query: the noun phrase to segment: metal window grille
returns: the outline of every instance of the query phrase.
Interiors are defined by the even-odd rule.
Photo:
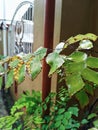
[[[21,17],[21,20],[15,21],[15,18],[14,20],[12,19],[11,27],[9,29],[9,41],[8,45],[9,44],[8,48],[9,52],[9,55],[15,55],[22,52],[25,53],[30,53],[32,52],[33,44],[33,24],[34,26],[33,18],[34,4],[29,3],[30,4],[28,8]],[[19,11],[18,9],[17,12],[15,12],[14,18],[16,14],[19,15]],[[27,2],[25,3],[23,3],[23,5],[26,4],[27,4]],[[21,5],[20,7],[22,7],[22,4]]]

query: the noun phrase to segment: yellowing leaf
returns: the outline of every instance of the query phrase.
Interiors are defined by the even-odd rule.
[[[17,59],[12,61],[9,63],[10,68],[11,67],[12,68],[17,67],[18,63],[19,63],[19,59]]]
[[[84,35],[80,34],[79,34],[74,37],[70,37],[66,42],[70,44],[71,44],[75,43],[84,39]]]
[[[98,36],[95,36],[97,35],[90,33],[88,33],[84,35],[83,34],[79,34],[73,37],[74,36],[71,37],[67,40],[65,42],[64,48],[67,48],[68,45],[73,44],[75,43],[86,39],[87,40],[88,39],[89,40],[96,41],[98,37]]]
[[[96,41],[98,37],[98,36],[94,35],[96,34],[90,33],[88,33],[84,35],[84,38],[87,39],[94,41]]]

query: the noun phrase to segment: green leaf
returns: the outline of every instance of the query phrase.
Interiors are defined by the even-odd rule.
[[[58,54],[57,52],[52,52],[54,53],[50,53],[47,57],[46,60],[47,64],[49,64],[51,68],[50,69],[49,75],[53,74],[59,67],[61,67],[64,62],[64,61],[63,57]]]
[[[97,117],[97,114],[95,113],[91,113],[88,117],[87,119],[89,120],[95,117]]]
[[[98,120],[95,120],[93,123],[96,128],[98,129]]]
[[[62,122],[64,126],[68,125],[68,119],[71,119],[69,118],[64,117],[62,120]],[[68,116],[69,116],[69,115],[68,114]]]
[[[29,54],[23,54],[21,57],[22,60],[26,62],[32,57],[34,57],[32,53],[27,53]]]
[[[84,108],[87,104],[88,106],[89,100],[88,95],[87,95],[85,91],[84,92],[83,90],[79,92],[75,95],[77,100],[79,101],[81,108]]]
[[[58,114],[60,115],[57,115],[55,120],[58,121],[62,120],[64,117],[64,115],[62,114]]]
[[[43,107],[44,110],[48,109],[47,108],[47,104],[44,104]]]
[[[62,108],[58,110],[58,114],[60,114],[64,113],[65,109],[63,108]]]
[[[78,115],[79,110],[78,107],[69,107],[68,111],[73,115],[75,116],[79,116]]]
[[[50,97],[48,97],[50,96],[46,97],[45,101],[47,104],[50,100]]]
[[[96,72],[88,68],[87,69],[86,67],[82,73],[82,77],[86,80],[87,80],[96,84],[98,84],[98,72]]]
[[[5,57],[0,61],[0,64],[3,64],[9,61],[11,57],[7,56],[3,56]]]
[[[85,67],[86,67],[85,62],[70,62],[65,65],[66,67],[66,71],[67,75],[69,73],[75,73],[76,72],[81,73]]]
[[[3,84],[2,80],[3,80],[1,76],[0,78],[0,90],[2,87],[2,82]]]
[[[92,68],[98,68],[98,58],[90,56],[89,58],[88,56],[86,63],[88,64],[86,65]]]
[[[74,94],[82,89],[84,85],[84,83],[81,77],[77,72],[77,74],[75,73],[71,75],[68,75],[66,78],[66,85],[67,83],[69,93],[71,96],[74,95]]]
[[[0,75],[4,74],[4,70],[5,71],[3,66],[0,64]]]
[[[76,62],[81,62],[86,60],[87,58],[87,54],[83,52],[77,51],[75,52],[74,52],[66,58],[70,59],[69,60]]]
[[[93,96],[94,95],[94,91],[92,86],[88,84],[86,84],[85,87],[85,91],[89,94]]]
[[[40,116],[36,116],[35,118],[34,116],[34,122],[35,124],[39,124],[43,123],[43,121],[41,117]]]
[[[14,77],[13,70],[10,70],[7,76],[7,79],[5,88],[8,88],[12,86],[10,85],[12,85],[14,81]]]
[[[18,83],[20,83],[24,81],[25,75],[25,65],[22,65],[19,71]]]
[[[32,80],[34,80],[40,72],[42,67],[41,63],[38,57],[36,57],[32,60],[31,64],[30,68],[31,66],[31,76]]]
[[[5,57],[6,56],[0,55],[0,60],[4,59]]]
[[[13,68],[17,67],[17,66],[19,62],[19,60],[17,59],[15,60],[10,62],[9,65],[12,69]]]
[[[47,50],[46,48],[41,47],[37,49],[34,53],[34,55],[38,57],[39,59],[40,60],[41,60],[45,57]]]
[[[21,130],[22,129],[22,125],[18,125],[17,128],[13,129],[16,130]]]
[[[61,123],[61,120],[57,121],[56,120],[55,127],[56,128],[60,127]]]
[[[88,40],[84,39],[86,40],[82,40],[79,44],[78,50],[85,49],[89,49],[93,48],[93,43],[89,40]]]
[[[82,125],[83,123],[83,125],[88,123],[88,120],[87,119],[83,119],[81,122]]]
[[[66,111],[63,115],[65,116],[63,117],[67,119],[65,120],[69,120],[71,118],[72,114],[70,111]]]
[[[62,123],[59,128],[59,130],[65,130],[65,127]]]
[[[13,115],[18,118],[24,114],[24,112],[17,112]]]

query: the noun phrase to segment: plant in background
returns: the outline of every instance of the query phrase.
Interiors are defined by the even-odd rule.
[[[91,113],[88,117],[89,122],[93,124],[91,125],[94,127],[89,127],[89,129],[87,130],[97,130],[98,128],[98,115],[95,113]],[[97,119],[96,120],[96,118],[97,118]]]
[[[24,93],[21,98],[17,100],[11,109],[11,112],[9,116],[4,117],[0,118],[0,129],[4,129],[5,130],[5,129],[9,130],[13,129],[14,130],[20,130],[22,129],[27,130],[25,129],[31,130],[33,126],[33,129],[38,127],[36,126],[42,123],[42,110],[41,103],[42,105],[41,97],[41,93],[39,92],[32,91],[32,93],[26,92],[25,91],[25,95]]]
[[[43,103],[41,100],[41,96],[40,92],[33,91],[31,95],[28,91],[24,94],[22,96],[19,100],[17,100],[11,109],[11,113],[9,116],[0,118],[0,128],[3,129],[5,129],[22,130],[55,130],[59,129],[60,130],[76,130],[82,125],[85,123],[87,123],[87,120],[85,119],[80,122],[77,120],[79,110],[77,105],[68,106],[68,104],[70,100],[68,92],[64,87],[61,87],[59,91],[59,93],[50,93],[48,97],[47,97]],[[47,108],[47,104],[49,103],[50,105],[50,111],[49,115],[42,116],[43,112],[44,109],[44,112]],[[55,99],[57,100],[54,100]]]
[[[69,130],[75,130],[79,129],[79,127],[85,123],[87,123],[87,120],[85,119],[80,122],[78,120],[78,118],[77,120],[79,110],[77,105],[73,105],[69,106],[68,103],[70,102],[70,98],[67,90],[63,87],[61,87],[59,91],[56,95],[57,99],[56,98],[56,103],[54,100],[50,100],[51,104],[50,111],[49,115],[46,115],[44,118],[44,122],[46,123],[42,124],[42,125],[41,129],[44,130],[66,130],[64,129]],[[46,99],[45,101],[47,105],[47,101],[49,101],[49,97],[51,98],[51,96],[54,96],[50,94]]]
[[[98,98],[96,98],[96,99],[89,108],[88,111],[87,115],[86,116],[86,117],[88,121],[88,122],[85,126],[84,124],[83,130],[88,130],[86,129],[91,130],[96,129],[97,130],[98,128],[98,103],[97,105],[98,101]]]

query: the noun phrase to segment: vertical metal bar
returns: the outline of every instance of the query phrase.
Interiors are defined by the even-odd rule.
[[[7,43],[6,38],[7,40],[6,33],[6,28],[5,15],[6,15],[5,12],[5,0],[3,0],[3,19],[4,17],[3,26],[3,52],[4,56],[7,56]]]
[[[54,27],[54,22],[55,8],[55,0],[46,0],[46,4],[45,17],[45,21],[44,36],[44,47],[47,48],[48,48],[48,51],[49,50],[53,49],[53,41]],[[42,89],[42,98],[43,102],[44,100],[49,94],[51,90],[51,78],[48,77],[48,74],[50,69],[49,65],[47,65],[45,60],[44,58],[43,65],[43,74]],[[49,51],[47,53],[48,55]]]
[[[4,18],[3,25],[3,55],[6,56],[7,56],[7,33],[6,35],[7,31],[7,28],[5,19],[6,17],[6,15],[5,6],[6,8],[5,4],[5,0],[3,0],[3,20]],[[5,84],[6,83],[7,75],[5,73],[4,79]],[[7,68],[7,64],[4,65],[5,71]]]

